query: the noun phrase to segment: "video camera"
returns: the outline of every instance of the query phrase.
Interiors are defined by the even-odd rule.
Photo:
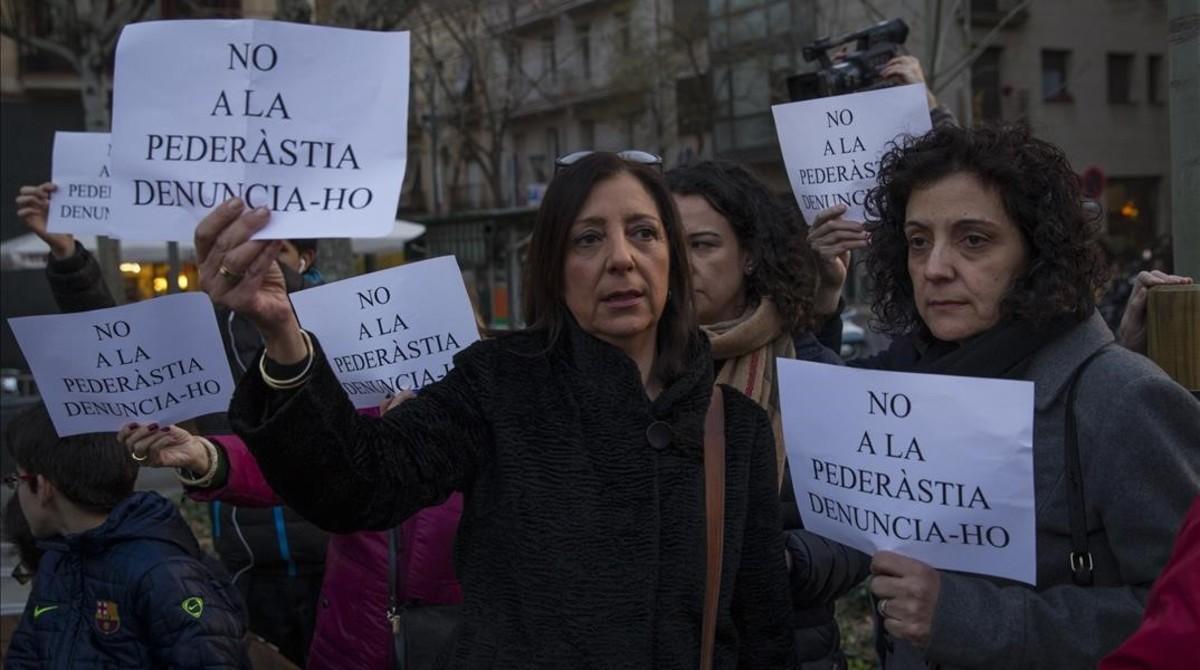
[[[822,68],[816,72],[793,75],[787,79],[788,90],[791,101],[798,101],[887,87],[894,84],[881,78],[879,72],[885,64],[893,58],[904,53],[902,46],[907,39],[909,28],[903,19],[894,19],[836,38],[823,38],[801,49],[806,62],[818,61]],[[852,41],[857,41],[856,50],[835,63],[829,55],[829,50]]]

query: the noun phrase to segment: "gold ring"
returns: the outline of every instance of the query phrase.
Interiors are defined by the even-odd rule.
[[[137,455],[135,451],[130,451],[130,455],[133,460],[140,463],[148,460],[148,456],[144,456],[140,458]]]
[[[239,282],[244,278],[244,274],[237,273],[231,270],[224,265],[221,265],[218,269],[218,273],[225,279],[234,285]]]

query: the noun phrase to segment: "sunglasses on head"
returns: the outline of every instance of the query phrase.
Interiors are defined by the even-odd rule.
[[[637,164],[658,167],[661,171],[663,162],[661,157],[651,153],[639,150],[625,150],[623,151],[615,152],[618,157],[626,161]],[[563,155],[555,159],[555,172],[572,165],[584,158],[597,152],[590,150],[582,150]]]

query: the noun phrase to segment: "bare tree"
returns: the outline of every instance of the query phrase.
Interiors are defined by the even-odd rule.
[[[457,184],[465,168],[473,164],[481,173],[493,207],[511,203],[504,182],[505,144],[518,111],[535,99],[552,100],[557,93],[549,84],[550,72],[529,73],[523,64],[521,39],[516,30],[521,13],[538,12],[539,2],[471,0],[425,0],[417,3],[413,42],[418,54],[414,59],[427,86],[418,89],[426,109],[445,109],[445,113],[433,115],[432,123],[440,125],[443,120],[453,135],[447,141],[455,157],[451,166],[451,190]]]
[[[116,3],[105,0],[5,0],[0,6],[0,33],[16,41],[21,47],[56,56],[70,65],[79,78],[85,130],[96,132],[108,132],[111,127],[111,110],[109,92],[111,83],[109,74],[118,37],[126,24],[144,19],[154,5],[154,0],[125,0]],[[102,236],[98,240],[97,256],[106,282],[111,288],[118,303],[123,302],[124,292],[120,289],[122,281],[118,268],[120,255],[118,242]]]
[[[410,14],[413,2],[405,0],[317,0],[312,6],[305,0],[279,0],[275,18],[303,23],[314,22],[319,24],[366,30],[390,31],[400,29]],[[338,280],[355,274],[354,256],[349,238],[330,238],[322,240],[319,246],[316,264],[327,280]]]

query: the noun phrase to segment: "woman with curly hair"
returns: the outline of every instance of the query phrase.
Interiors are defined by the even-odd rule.
[[[1033,587],[996,578],[941,570],[892,552],[877,552],[869,566],[881,627],[878,646],[888,669],[928,667],[1091,668],[1137,627],[1147,592],[1167,560],[1175,531],[1200,488],[1200,403],[1150,361],[1117,345],[1095,307],[1096,290],[1104,278],[1096,221],[1085,213],[1079,182],[1061,150],[1031,136],[1025,127],[940,128],[884,154],[877,188],[869,195],[866,261],[875,292],[873,309],[881,327],[896,336],[892,348],[875,358],[850,363],[861,367],[1032,381],[1035,385],[1033,458],[1036,502],[1037,583]],[[814,247],[863,245],[836,232],[837,225],[813,232]]]
[[[780,357],[839,362],[838,358],[819,344],[812,332],[814,294],[817,284],[816,257],[806,242],[800,218],[747,169],[732,162],[706,161],[676,168],[667,173],[667,180],[679,209],[686,236],[695,307],[699,323],[709,338],[717,371],[716,382],[734,386],[766,410],[774,430],[777,470],[780,474],[782,513],[789,546],[803,538],[814,547],[803,556],[819,552],[837,552],[848,561],[852,558],[840,545],[790,533],[801,526],[793,488],[787,475],[774,362]],[[822,603],[795,611],[795,636],[797,655],[806,667],[839,668],[845,665],[832,603]],[[803,590],[813,587],[804,577],[792,580]],[[865,559],[854,564],[866,566]]]

